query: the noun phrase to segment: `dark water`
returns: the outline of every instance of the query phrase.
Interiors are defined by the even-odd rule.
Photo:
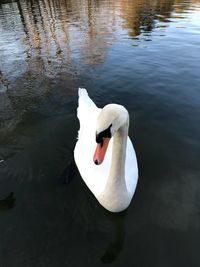
[[[189,267],[200,266],[200,118],[200,1],[146,0],[125,1],[115,0],[106,1],[82,0],[7,1],[0,1],[0,208],[0,267],[25,266],[102,266],[108,262],[110,266],[143,267]],[[78,124],[76,113],[78,87],[86,87],[94,101],[101,107],[108,103],[114,102],[124,104],[130,112],[130,136],[134,143],[138,159],[140,176],[138,186],[133,200],[128,210],[121,214],[110,214],[100,206],[86,187],[78,173],[73,173],[70,184],[65,184],[60,177],[70,161],[77,134]]]

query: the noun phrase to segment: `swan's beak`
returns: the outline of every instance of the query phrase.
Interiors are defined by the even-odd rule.
[[[103,139],[102,143],[98,143],[94,154],[93,160],[96,165],[98,165],[102,163],[104,159],[107,149],[110,139],[111,138],[103,138]]]

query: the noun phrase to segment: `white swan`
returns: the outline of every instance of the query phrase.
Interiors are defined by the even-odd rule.
[[[138,167],[135,152],[131,141],[128,136],[129,120],[129,116],[128,112],[123,106],[115,104],[108,104],[102,109],[98,108],[89,97],[86,90],[80,88],[77,114],[80,124],[80,129],[78,133],[78,139],[74,151],[74,156],[76,164],[83,179],[96,198],[103,207],[112,212],[118,212],[122,211],[128,207],[134,194],[138,178]],[[110,139],[110,144],[108,144]]]

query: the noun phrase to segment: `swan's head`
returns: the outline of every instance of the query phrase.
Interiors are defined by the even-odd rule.
[[[112,136],[124,125],[128,122],[128,116],[129,118],[128,112],[123,106],[116,104],[108,104],[103,108],[98,117],[96,127],[96,140],[97,146],[93,159],[95,164],[99,165],[103,162],[109,142]]]

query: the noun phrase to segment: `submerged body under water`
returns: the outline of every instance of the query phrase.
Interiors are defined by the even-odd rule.
[[[200,151],[200,115],[199,102],[200,96],[199,83],[200,55],[199,51],[200,37],[200,1],[171,1],[119,0],[90,1],[86,0],[64,1],[30,1],[26,0],[12,1],[2,0],[0,4],[0,240],[0,266],[101,266],[107,262],[112,266],[158,266],[199,266],[200,262],[199,250],[200,242],[200,169],[199,165]],[[109,213],[102,208],[85,185],[74,166],[71,171],[69,179],[63,183],[63,175],[71,161],[79,127],[76,112],[78,87],[85,87],[96,104],[101,107],[109,103],[120,103],[128,109],[130,117],[129,135],[135,147],[139,166],[139,182],[133,199],[130,206],[125,212],[118,214]]]

